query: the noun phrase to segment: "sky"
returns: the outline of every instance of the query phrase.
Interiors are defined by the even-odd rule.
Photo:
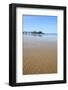
[[[26,15],[22,16],[23,20],[22,18],[22,23],[23,25],[22,26],[24,27],[24,31],[30,32],[35,31],[42,31],[44,33],[57,33],[57,16],[45,16],[31,15]]]

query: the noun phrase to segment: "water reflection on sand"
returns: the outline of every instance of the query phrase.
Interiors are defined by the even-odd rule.
[[[48,35],[42,34],[23,34],[23,45],[24,43],[23,48],[23,52],[24,52],[23,56],[24,54],[23,59],[23,73],[24,75],[33,74],[44,74],[53,73],[57,73],[57,35],[47,34]]]

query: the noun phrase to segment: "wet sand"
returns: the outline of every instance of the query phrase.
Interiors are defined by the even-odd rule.
[[[25,38],[24,36],[24,38],[23,45],[24,43],[23,50],[23,54],[24,52],[23,56],[24,54],[23,59],[23,73],[24,75],[37,74],[46,74],[57,73],[57,40],[50,40],[42,39],[42,37],[36,38],[37,37],[30,38],[32,37],[28,38],[29,37]]]

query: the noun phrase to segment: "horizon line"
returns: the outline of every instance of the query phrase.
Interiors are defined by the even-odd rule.
[[[40,31],[26,31],[22,32],[22,33],[26,32],[24,33],[37,33],[41,32],[41,34],[58,34],[56,33],[47,33]]]

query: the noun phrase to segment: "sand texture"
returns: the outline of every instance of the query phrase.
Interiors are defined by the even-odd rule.
[[[24,37],[23,46],[23,73],[24,75],[33,74],[47,74],[51,73],[49,74],[53,73],[57,73],[57,40],[51,40],[41,37],[33,37],[27,38],[29,37]]]

